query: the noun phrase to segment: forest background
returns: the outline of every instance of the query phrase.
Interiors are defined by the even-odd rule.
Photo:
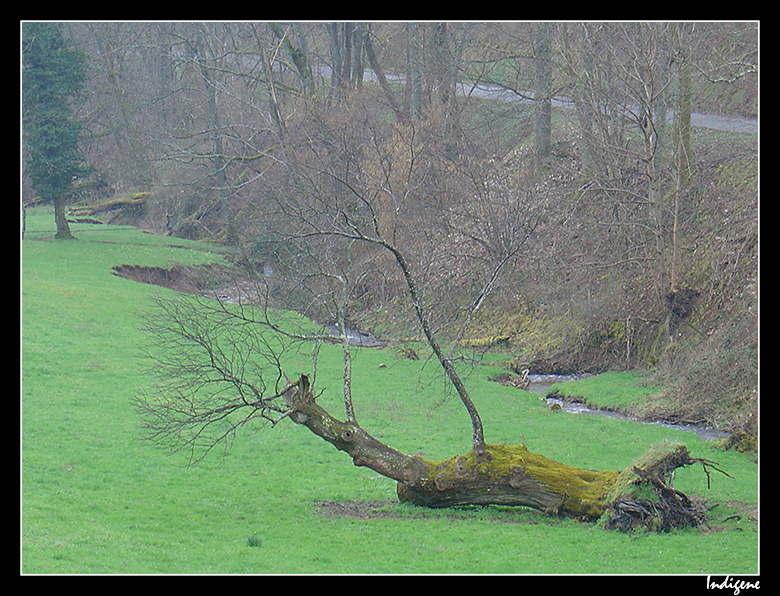
[[[73,181],[69,198],[71,218],[134,225],[160,234],[211,241],[229,247],[237,271],[277,278],[273,300],[323,323],[335,320],[333,310],[291,291],[284,274],[303,269],[312,247],[280,242],[279,198],[313,202],[322,194],[350,198],[370,195],[382,206],[380,223],[419,255],[412,265],[424,281],[426,295],[439,305],[436,329],[470,348],[500,351],[534,373],[575,373],[611,370],[651,370],[666,391],[649,407],[655,417],[725,427],[757,427],[758,347],[758,136],[739,127],[723,130],[694,126],[696,113],[732,117],[749,124],[758,114],[758,23],[379,23],[181,23],[64,23],[64,36],[88,57],[87,88],[73,107],[82,127],[81,150],[91,172]],[[350,256],[356,267],[345,317],[351,325],[386,339],[419,335],[400,276],[368,250]],[[478,265],[509,255],[470,325],[449,327],[485,287]],[[36,197],[23,171],[23,204],[35,204]],[[502,205],[503,217],[484,207]]]

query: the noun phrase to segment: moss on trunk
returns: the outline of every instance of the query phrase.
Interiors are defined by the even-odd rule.
[[[640,525],[656,530],[699,525],[705,518],[701,506],[673,487],[673,473],[677,468],[701,463],[707,473],[713,462],[691,457],[684,445],[667,442],[656,446],[621,472],[608,470],[590,470],[570,466],[531,452],[524,445],[486,444],[483,454],[474,450],[440,461],[432,461],[402,453],[373,438],[353,422],[343,422],[334,418],[316,403],[307,377],[302,376],[286,396],[291,420],[307,427],[315,434],[351,456],[355,465],[367,467],[398,482],[397,493],[400,501],[433,508],[467,505],[485,505],[526,506],[557,516],[566,516],[589,520],[602,519],[607,528],[630,530]]]
[[[555,515],[569,515],[592,518],[599,517],[606,509],[606,496],[619,475],[617,471],[598,471],[576,468],[531,452],[523,445],[488,445],[485,456],[479,458],[474,451],[442,461],[424,461],[428,469],[427,477],[415,484],[398,483],[398,496],[401,501],[429,507],[442,507],[471,504],[519,505],[532,507]]]

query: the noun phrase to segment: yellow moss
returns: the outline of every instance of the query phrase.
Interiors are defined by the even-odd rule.
[[[499,336],[492,336],[475,339],[465,339],[460,342],[463,347],[472,348],[490,347],[503,342],[507,342],[511,337],[510,335],[503,335]]]
[[[716,173],[718,184],[731,185],[736,189],[757,190],[757,169],[755,160],[749,160],[739,159],[732,162],[718,166]]]
[[[487,308],[480,312],[470,326],[467,335],[460,344],[468,348],[481,348],[503,343],[509,343],[521,352],[532,357],[553,352],[572,342],[581,330],[568,315],[552,317],[540,310],[534,310],[519,303],[512,305],[505,305],[494,308]]]
[[[614,341],[622,343],[626,342],[627,336],[627,325],[625,320],[616,320],[608,323],[608,334]]]
[[[562,506],[589,516],[597,516],[602,514],[606,507],[606,495],[618,475],[616,471],[597,471],[578,468],[557,462],[541,455],[531,453],[524,446],[520,446],[523,451],[523,460],[525,472],[561,496],[562,500]]]
[[[752,432],[738,430],[727,437],[715,443],[714,447],[718,449],[728,450],[732,449],[741,453],[756,453],[758,449],[757,435]]]
[[[69,210],[72,215],[93,215],[124,207],[130,207],[143,204],[151,194],[150,192],[136,192],[123,197],[114,198],[95,205],[78,207],[74,207]]]
[[[652,447],[638,459],[621,472],[618,475],[606,496],[607,502],[613,502],[626,495],[635,492],[635,487],[639,478],[633,468],[643,470],[647,469],[662,459],[666,455],[680,448],[684,448],[683,444],[668,442],[663,442]]]
[[[129,194],[126,198],[127,199],[132,200],[136,200],[138,199],[147,197],[151,195],[151,193],[147,191],[142,191],[144,192],[138,192]]]
[[[546,491],[560,497],[560,507],[589,516],[600,516],[606,508],[606,495],[619,474],[615,471],[597,471],[582,469],[557,462],[541,455],[532,453],[523,445],[492,444],[487,446],[487,458],[478,458],[473,450],[465,454],[442,461],[426,461],[433,481],[443,485],[449,484],[449,479],[472,475],[478,476],[490,481],[500,482],[509,479],[519,469],[531,479],[542,485]]]

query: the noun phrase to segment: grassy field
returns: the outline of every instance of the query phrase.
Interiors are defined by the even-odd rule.
[[[395,503],[395,483],[360,467],[305,429],[286,421],[273,428],[246,429],[224,460],[211,459],[197,468],[142,441],[130,399],[149,383],[141,353],[140,316],[151,308],[151,296],[170,291],[116,277],[110,267],[120,264],[153,265],[205,263],[222,259],[203,245],[149,235],[130,228],[75,224],[78,241],[53,241],[53,217],[47,210],[30,210],[22,248],[21,510],[21,571],[26,574],[284,574],[343,573],[430,574],[434,573],[579,574],[742,574],[758,572],[758,526],[743,511],[757,505],[758,469],[751,455],[716,451],[693,434],[629,421],[551,412],[537,395],[487,382],[488,369],[476,369],[467,379],[491,443],[524,443],[533,451],[572,465],[594,469],[623,469],[655,443],[666,440],[685,441],[694,456],[714,459],[735,478],[714,475],[710,490],[701,469],[678,470],[675,487],[717,503],[711,528],[660,535],[608,532],[592,524],[550,518],[534,511],[487,507],[429,511]],[[399,358],[393,349],[356,351],[353,376],[358,422],[386,443],[405,452],[424,452],[429,459],[445,458],[470,449],[469,419],[455,398],[442,399],[441,382],[434,366]],[[339,417],[340,355],[337,347],[325,347],[318,368],[318,385],[326,391],[319,401]],[[369,519],[324,515],[318,506],[322,502],[380,501],[382,515]],[[311,365],[302,359],[288,374],[307,371]],[[741,518],[722,521],[739,511]]]

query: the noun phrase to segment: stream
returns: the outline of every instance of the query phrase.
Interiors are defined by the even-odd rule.
[[[616,412],[600,409],[592,409],[583,404],[570,402],[554,397],[547,397],[553,384],[580,379],[590,375],[532,375],[528,377],[530,382],[527,390],[541,396],[545,399],[548,405],[559,404],[562,411],[574,414],[586,414],[597,415],[616,419],[633,420],[648,424],[654,424],[668,428],[696,433],[702,440],[711,441],[727,437],[729,433],[706,426],[693,424],[675,423],[670,423],[662,421],[644,421],[637,418]]]
[[[387,342],[354,328],[348,328],[346,334],[349,345],[357,347],[374,348],[381,348],[386,346]],[[335,338],[340,337],[339,327],[335,324],[325,325],[325,330]]]

